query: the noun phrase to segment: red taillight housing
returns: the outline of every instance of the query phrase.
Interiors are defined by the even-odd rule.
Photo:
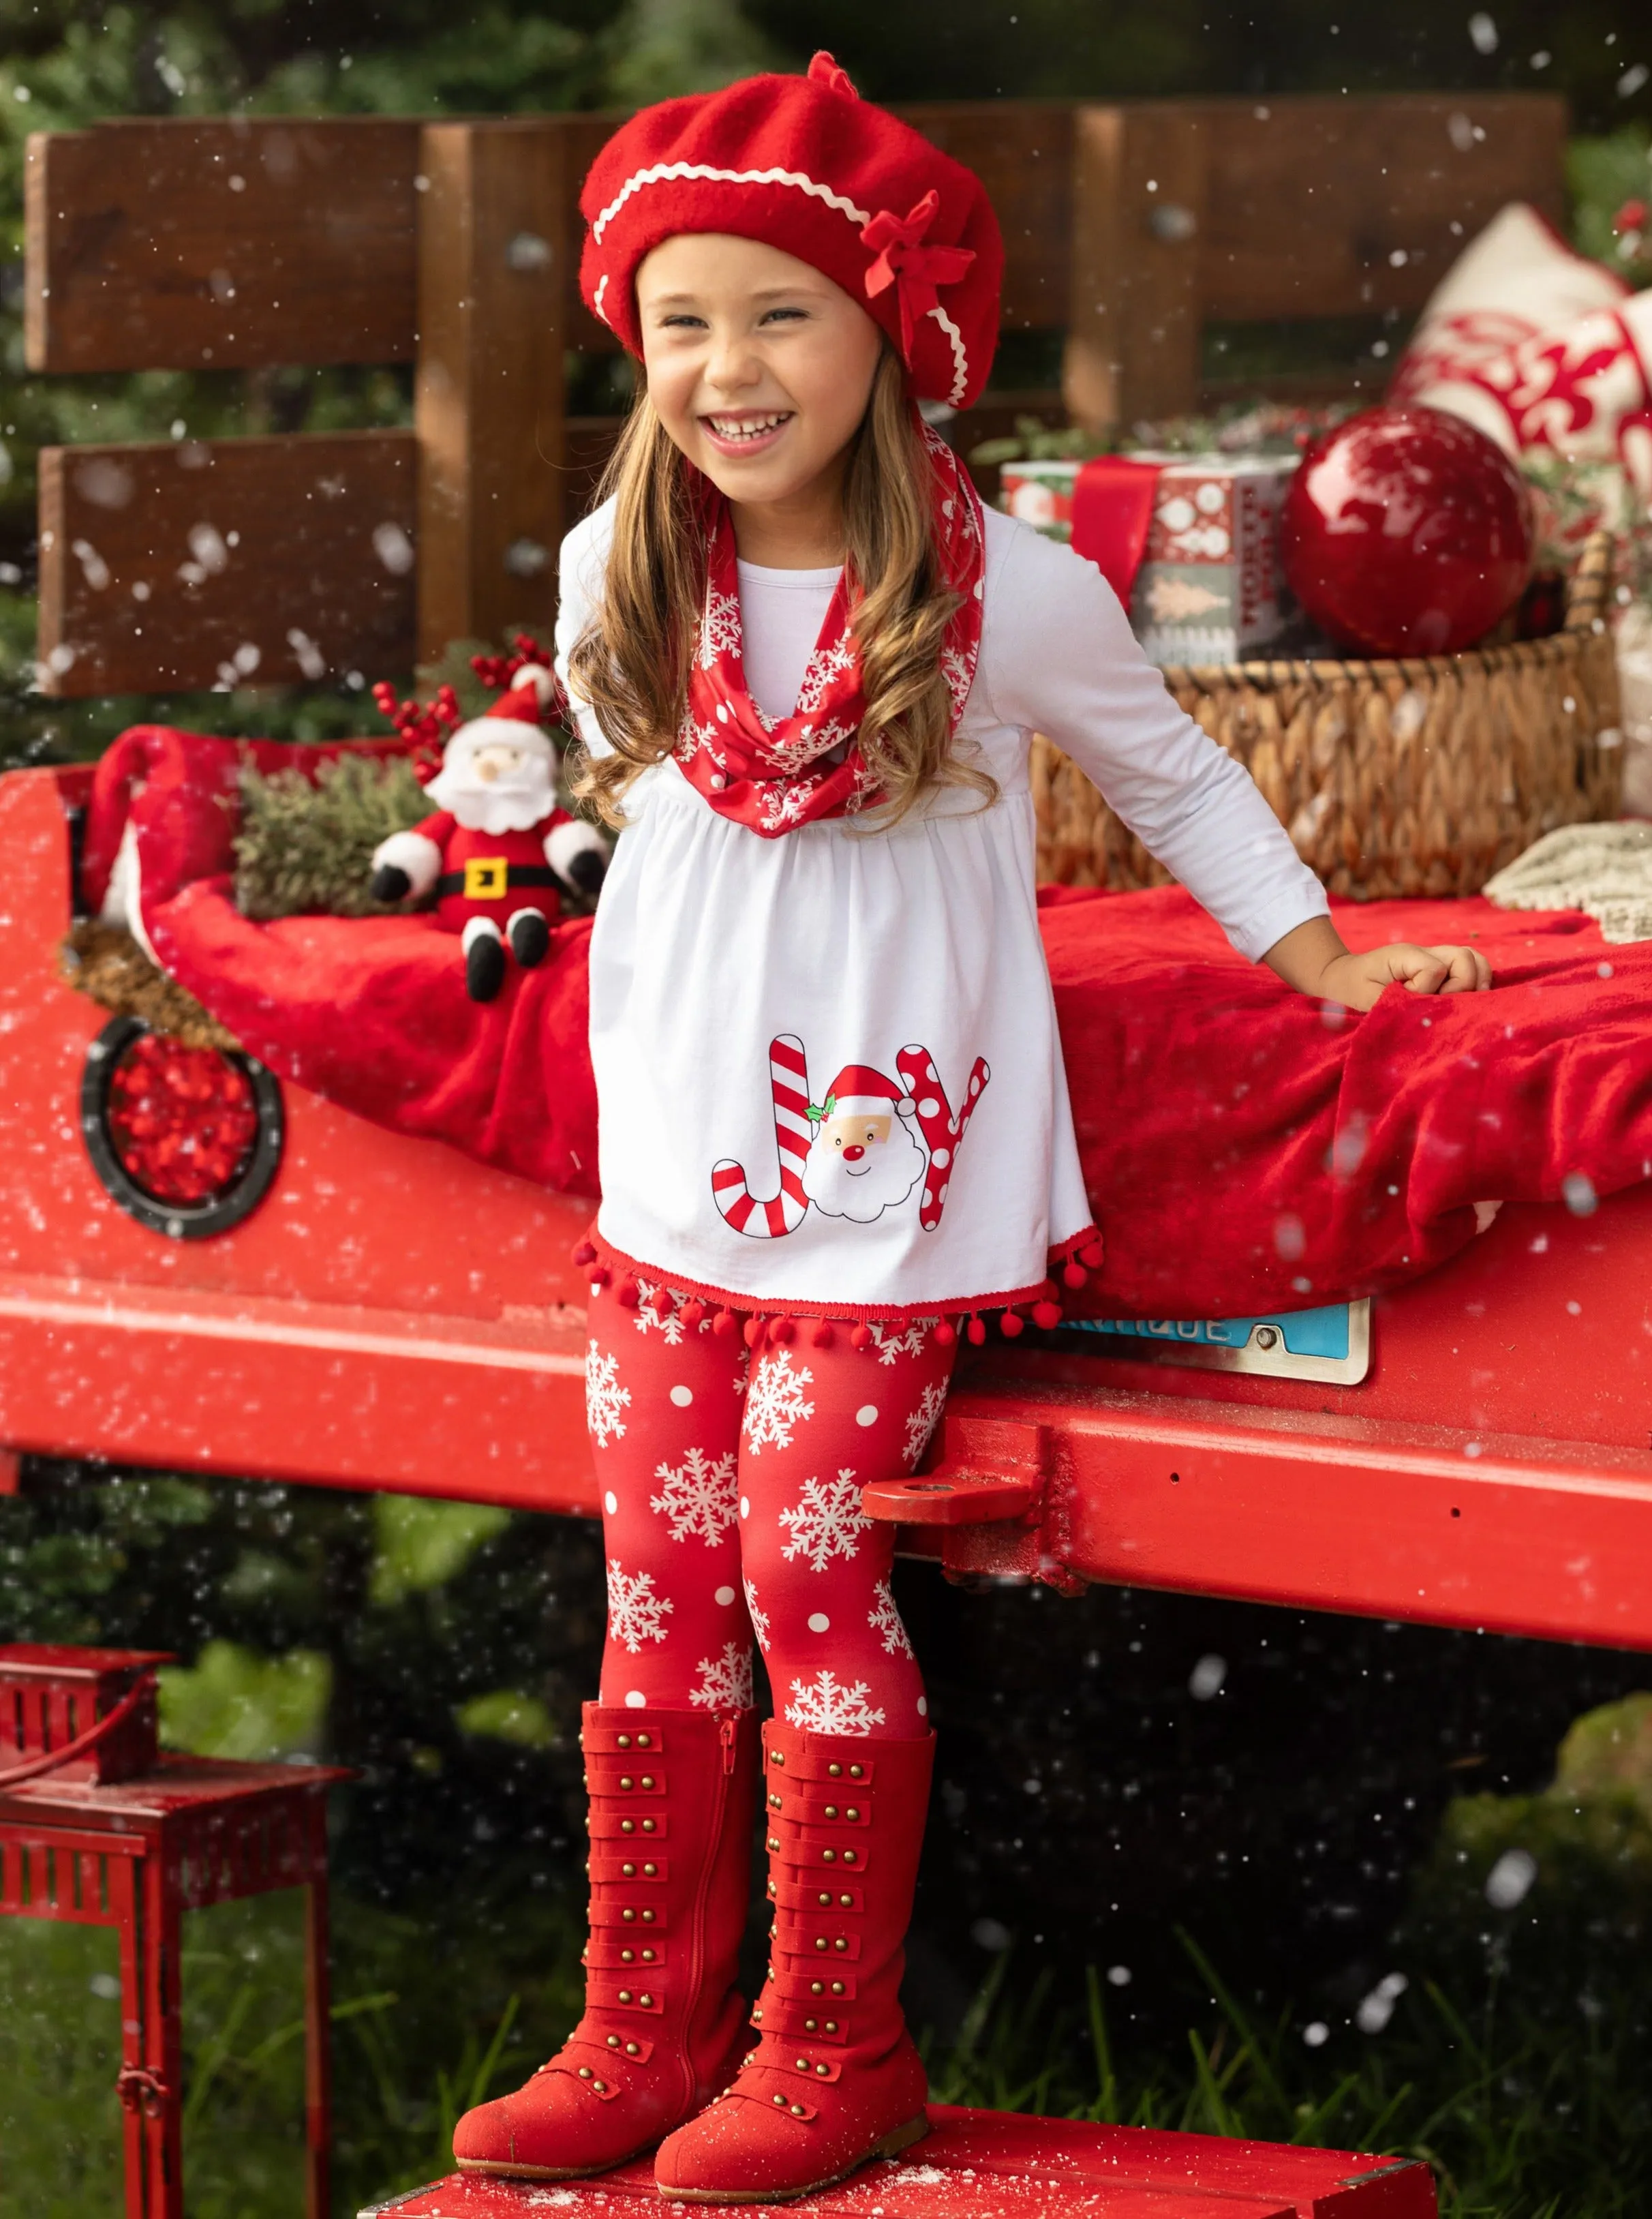
[[[89,1050],[82,1088],[82,1129],[94,1165],[112,1197],[147,1228],[174,1238],[199,1238],[226,1230],[245,1217],[267,1192],[279,1163],[283,1127],[279,1087],[271,1074],[245,1055],[189,1046],[125,1016],[108,1025]]]

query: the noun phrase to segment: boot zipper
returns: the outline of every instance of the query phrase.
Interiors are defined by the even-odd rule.
[[[704,1930],[705,1905],[718,1851],[729,1793],[728,1781],[735,1768],[738,1719],[730,1714],[718,1722],[723,1762],[716,1787],[713,1812],[706,1850],[703,1859],[693,1904],[688,1988],[691,1999],[698,1996],[704,1969]],[[692,2101],[696,2093],[694,2065],[689,2051],[689,2021],[693,2011],[692,2000],[683,2026],[682,2055],[686,2098]]]

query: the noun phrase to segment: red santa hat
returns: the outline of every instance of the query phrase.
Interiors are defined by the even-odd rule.
[[[633,282],[642,260],[668,237],[714,231],[761,240],[811,264],[866,308],[902,355],[916,396],[966,408],[983,391],[997,342],[1003,254],[998,225],[981,180],[910,126],[857,96],[847,75],[826,53],[817,53],[806,77],[761,75],[714,93],[675,98],[640,111],[606,143],[586,178],[580,202],[587,226],[580,277],[586,302],[635,356],[643,352]]]
[[[473,724],[494,717],[542,728],[547,706],[554,698],[557,686],[553,672],[540,665],[526,664],[517,672],[509,689],[483,712],[481,718],[472,720]]]
[[[892,1082],[872,1066],[852,1065],[842,1069],[829,1091],[822,1116],[884,1116],[911,1112],[912,1103],[906,1086]]]

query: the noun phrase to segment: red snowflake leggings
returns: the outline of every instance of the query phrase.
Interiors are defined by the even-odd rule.
[[[717,1333],[710,1311],[689,1326],[677,1306],[658,1315],[645,1284],[637,1308],[622,1307],[612,1285],[593,1290],[589,1315],[587,1420],[603,1499],[609,1607],[600,1698],[606,1705],[724,1707],[751,1701],[753,1631],[767,1662],[777,1709],[795,1726],[909,1739],[922,1732],[928,1706],[914,1655],[890,1591],[894,1529],[860,1513],[861,1487],[913,1470],[941,1411],[956,1349],[937,1345],[933,1322],[875,1327],[873,1346],[858,1352],[842,1326],[823,1350],[804,1321],[793,1343],[748,1352],[740,1333]]]

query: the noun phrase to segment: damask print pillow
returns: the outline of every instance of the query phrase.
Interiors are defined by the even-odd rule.
[[[1652,499],[1652,291],[1632,295],[1612,271],[1575,253],[1530,206],[1516,202],[1505,208],[1464,252],[1432,298],[1395,373],[1388,399],[1437,406],[1470,420],[1517,457],[1543,449],[1577,463],[1618,465],[1643,501]]]

